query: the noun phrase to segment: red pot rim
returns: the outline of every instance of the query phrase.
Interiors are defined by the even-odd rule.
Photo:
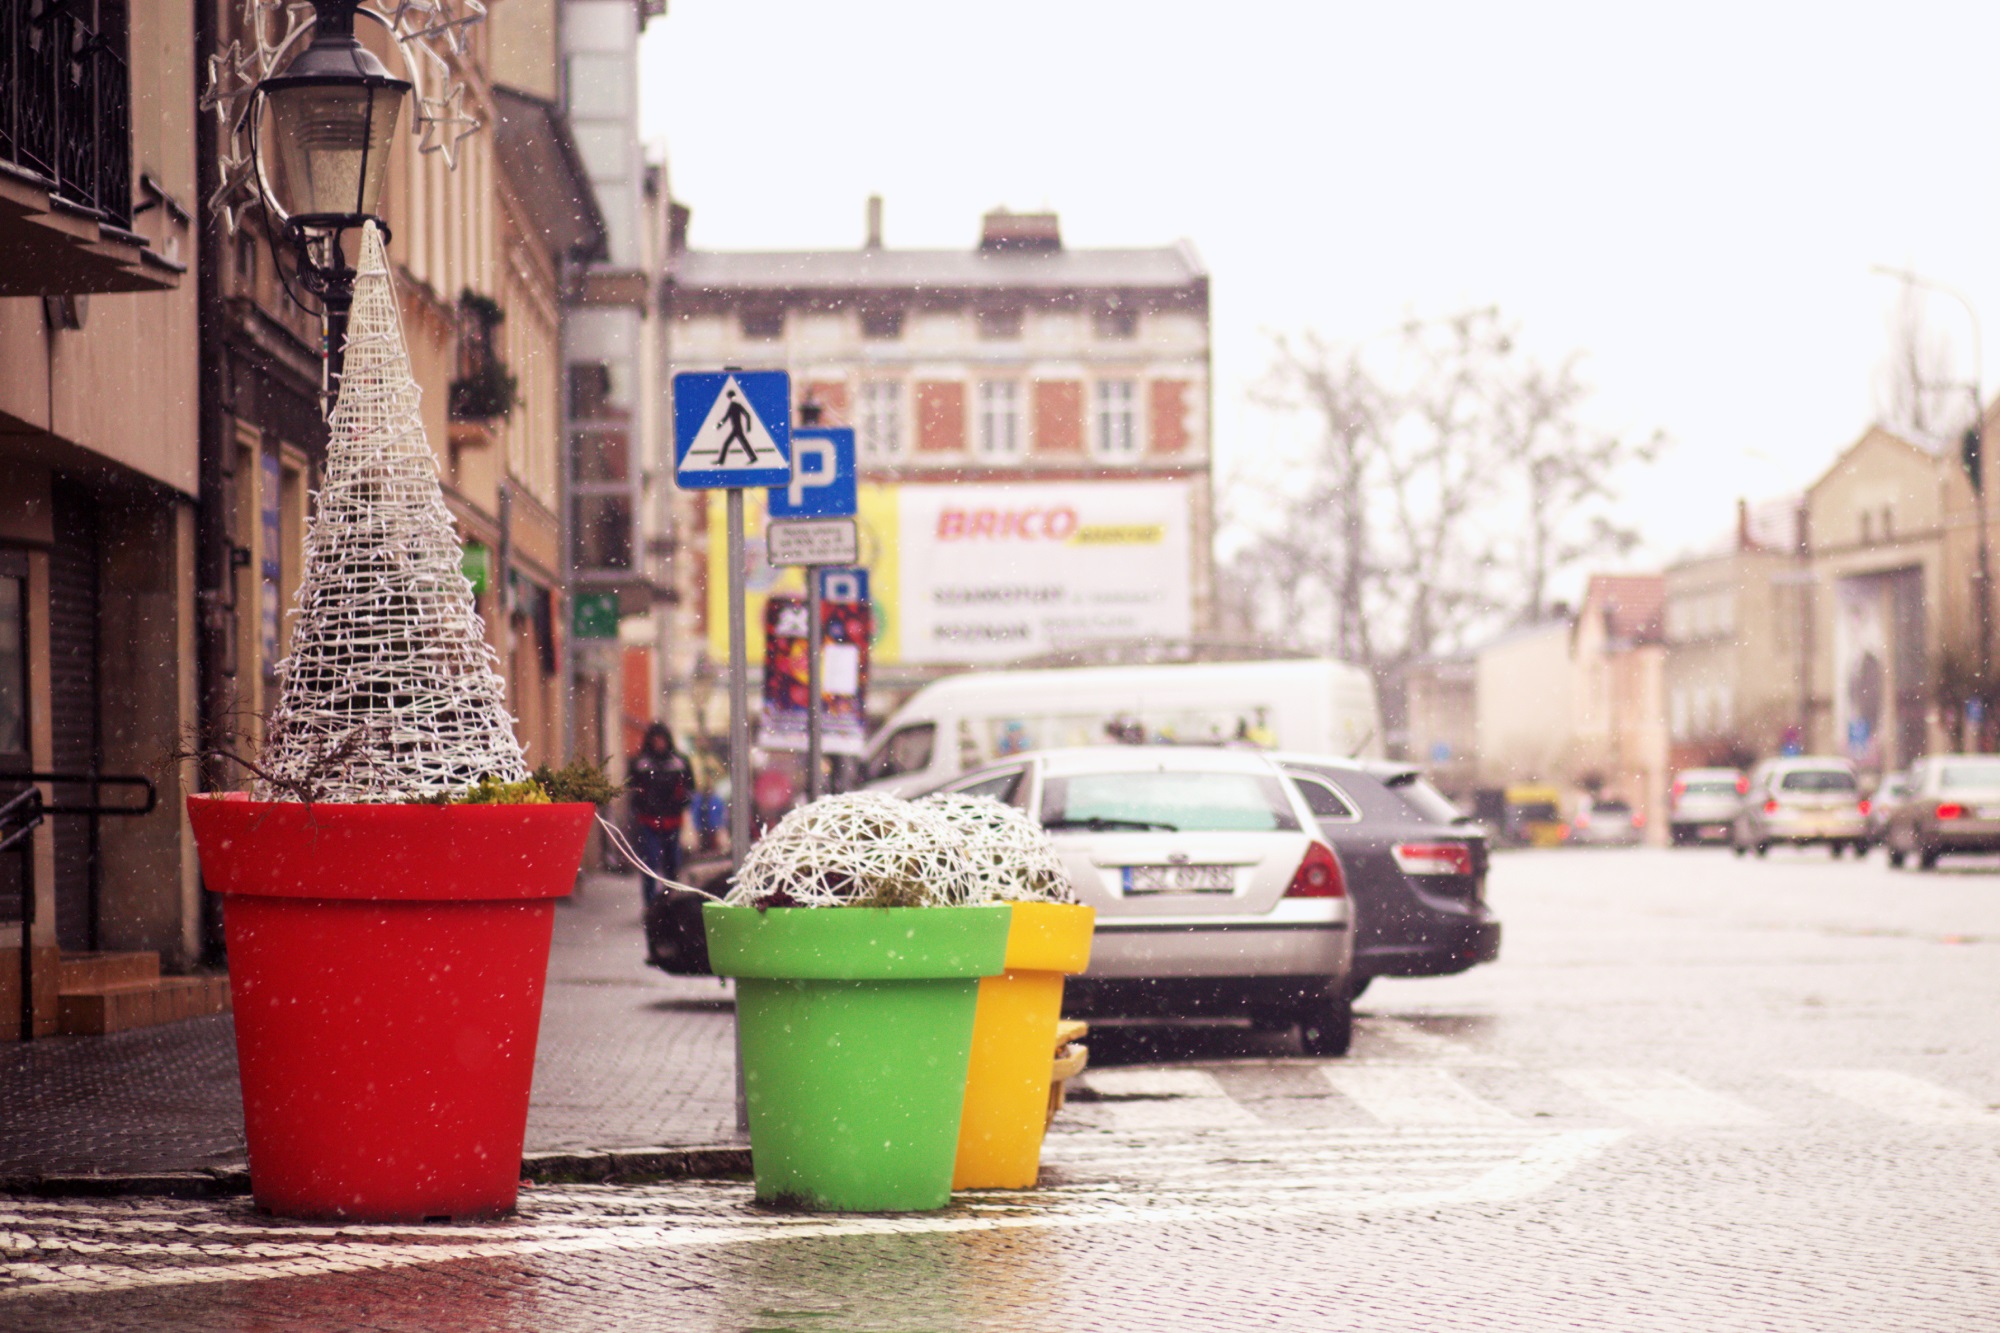
[[[596,807],[588,803],[448,806],[254,800],[242,793],[191,794],[187,802],[207,887],[220,894],[319,899],[426,901],[480,901],[554,898],[569,895]]]

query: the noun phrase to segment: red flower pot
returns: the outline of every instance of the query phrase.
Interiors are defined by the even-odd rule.
[[[270,1212],[296,1218],[396,1221],[493,1216],[514,1208],[556,898],[570,894],[595,808],[589,804],[444,806],[258,802],[239,795],[197,795],[187,801],[207,886],[225,897],[225,926],[253,1195]]]

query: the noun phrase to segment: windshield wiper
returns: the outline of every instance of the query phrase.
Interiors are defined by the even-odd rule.
[[[1087,829],[1092,831],[1131,830],[1148,831],[1152,830],[1179,831],[1178,826],[1170,823],[1132,819],[1093,817],[1081,819],[1061,819],[1044,822],[1043,827],[1050,830],[1065,829]]]

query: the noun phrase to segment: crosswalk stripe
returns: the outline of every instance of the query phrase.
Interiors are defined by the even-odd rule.
[[[1111,1128],[1122,1130],[1230,1128],[1260,1124],[1257,1117],[1230,1097],[1211,1073],[1190,1069],[1123,1069],[1093,1071],[1085,1077],[1090,1088],[1101,1096],[1136,1100],[1099,1102],[1096,1108]]]
[[[1769,1117],[1745,1103],[1707,1089],[1672,1071],[1655,1069],[1609,1068],[1551,1070],[1554,1077],[1579,1093],[1626,1116],[1655,1126],[1682,1127],[1749,1125],[1766,1123]]]
[[[1382,1016],[1365,1016],[1356,1019],[1357,1029],[1364,1037],[1384,1041],[1392,1048],[1387,1054],[1398,1059],[1416,1059],[1446,1063],[1488,1065],[1502,1065],[1511,1063],[1455,1040],[1435,1034],[1410,1021]],[[1370,1048],[1374,1042],[1364,1042],[1360,1056],[1365,1060],[1377,1054]]]
[[[2000,1124],[2000,1116],[1965,1094],[1898,1071],[1874,1069],[1803,1069],[1787,1071],[1789,1075],[1826,1093],[1891,1118],[1922,1125]]]
[[[1322,1077],[1338,1091],[1387,1126],[1505,1125],[1519,1122],[1505,1110],[1472,1094],[1447,1070],[1432,1068],[1347,1067],[1321,1066]]]
[[[1204,1070],[1192,1069],[1131,1068],[1127,1069],[1091,1069],[1083,1079],[1093,1091],[1106,1096],[1125,1097],[1226,1098],[1227,1094],[1214,1075]]]

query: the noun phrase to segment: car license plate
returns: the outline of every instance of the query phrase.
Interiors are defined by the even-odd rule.
[[[1233,868],[1228,865],[1169,864],[1165,865],[1131,865],[1123,868],[1123,892],[1128,895],[1163,893],[1227,893],[1235,890]]]

